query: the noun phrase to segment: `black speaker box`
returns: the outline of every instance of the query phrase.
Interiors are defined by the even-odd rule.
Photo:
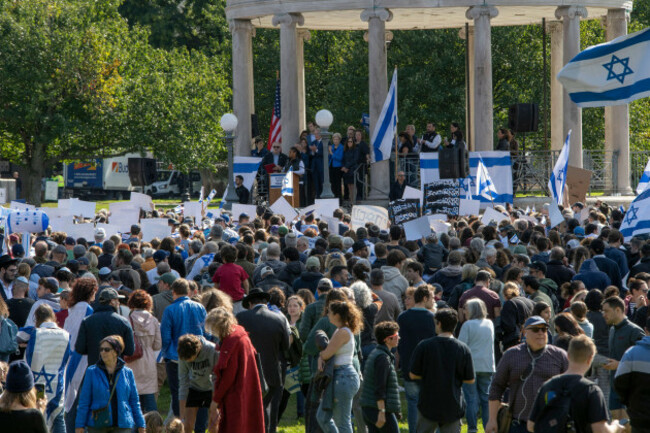
[[[469,161],[467,149],[464,145],[457,147],[442,147],[439,151],[438,164],[439,162],[439,175],[440,179],[455,179],[464,178],[469,175]]]
[[[250,138],[254,138],[260,135],[259,127],[258,118],[257,114],[253,113],[252,115],[251,113],[251,131],[252,137]]]
[[[517,104],[514,104],[509,107],[508,115],[509,119],[508,124],[508,128],[516,132],[534,132],[538,130],[539,114],[539,109],[538,104],[530,103],[526,104],[521,103]]]
[[[155,183],[157,176],[156,160],[151,158],[129,158],[128,163],[129,175],[132,186],[146,186]]]

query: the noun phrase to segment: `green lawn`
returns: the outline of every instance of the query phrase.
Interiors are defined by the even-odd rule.
[[[305,433],[304,418],[296,419],[296,399],[294,394],[290,400],[286,410],[280,422],[278,430],[279,433]],[[158,405],[159,411],[164,417],[168,410],[170,402],[170,395],[168,387],[166,383],[161,390],[158,401]],[[402,406],[404,414],[399,424],[400,430],[401,433],[408,433],[408,428],[406,418],[406,403],[403,393],[402,396]],[[479,433],[483,433],[484,431],[481,423],[479,420],[478,429]],[[463,424],[461,431],[463,433],[467,433],[467,426]]]
[[[180,204],[181,204],[181,200],[160,199],[152,200],[157,208],[164,208],[166,209],[175,207]],[[128,200],[118,201],[120,200],[103,200],[96,202],[96,210],[98,211],[103,208],[108,210],[110,203],[125,202]],[[220,198],[212,201],[208,208],[218,208],[220,204],[221,200]],[[44,207],[57,207],[59,203],[55,202],[43,202],[41,206]]]

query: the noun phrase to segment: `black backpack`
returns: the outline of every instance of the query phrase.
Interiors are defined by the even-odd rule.
[[[575,433],[578,431],[571,413],[571,398],[573,393],[585,379],[581,378],[579,380],[569,381],[564,381],[560,389],[546,391],[549,392],[554,391],[555,395],[544,407],[535,421],[534,433]]]

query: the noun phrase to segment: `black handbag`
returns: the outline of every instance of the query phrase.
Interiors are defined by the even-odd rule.
[[[109,408],[116,386],[119,377],[115,377],[115,382],[113,385],[108,402],[108,403],[105,407],[98,409],[92,411],[93,427],[96,428],[106,428],[112,426],[110,413]]]

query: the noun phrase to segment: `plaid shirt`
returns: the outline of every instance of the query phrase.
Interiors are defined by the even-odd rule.
[[[489,400],[501,400],[507,388],[510,388],[509,403],[512,410],[514,420],[527,421],[537,394],[543,383],[552,377],[563,373],[568,367],[568,360],[566,352],[562,349],[548,344],[542,353],[530,353],[526,343],[522,343],[507,350],[499,362],[489,390]],[[536,360],[535,367],[531,368],[533,356]]]

